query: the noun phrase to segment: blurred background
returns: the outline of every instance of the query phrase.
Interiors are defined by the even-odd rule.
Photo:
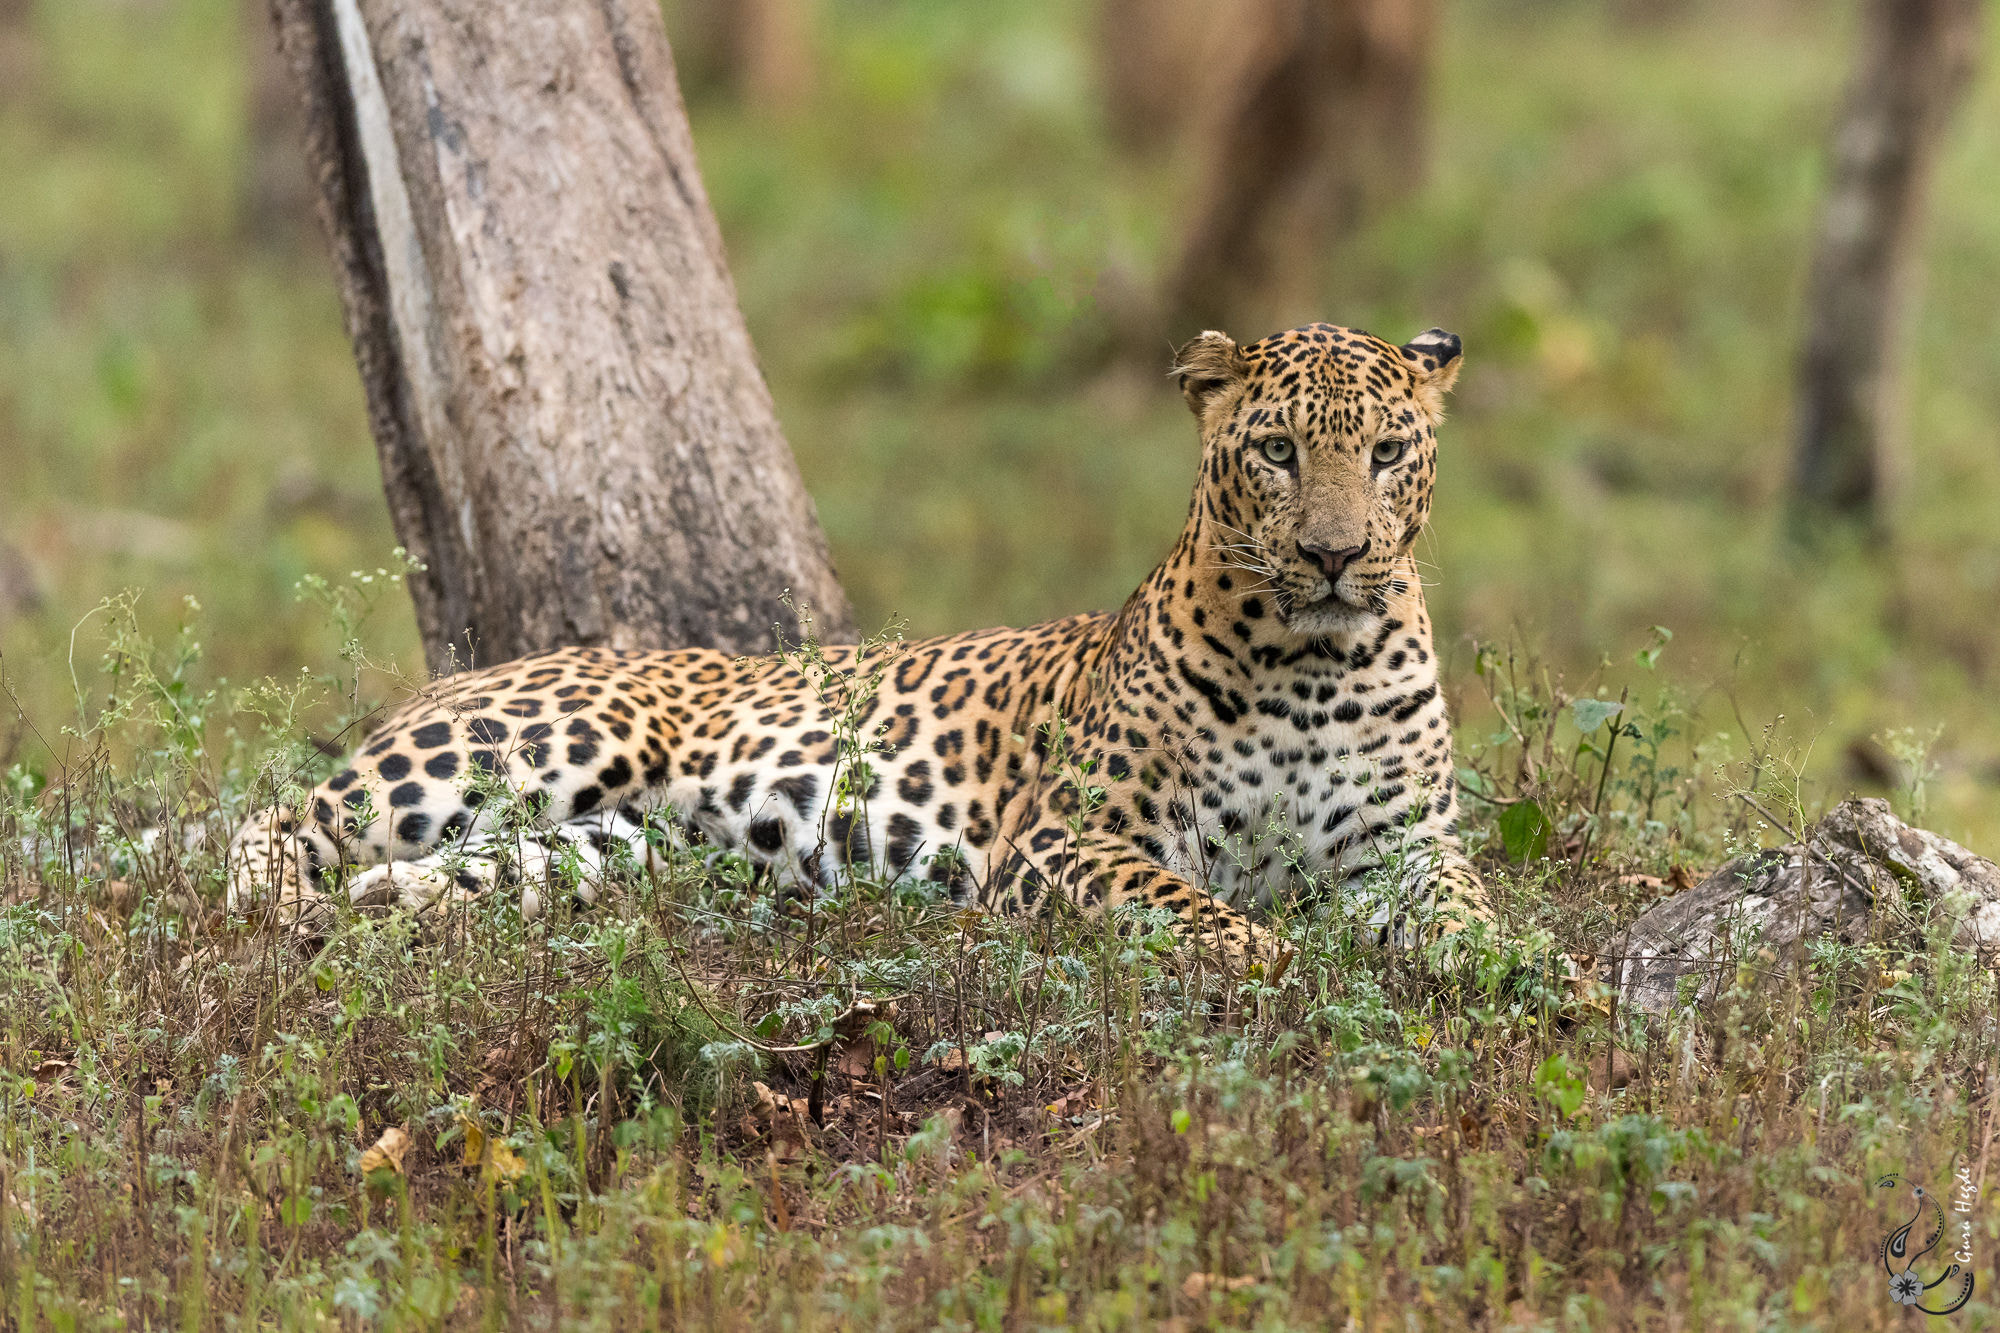
[[[1465,729],[1491,729],[1472,670],[1476,641],[1511,645],[1575,687],[1622,682],[1670,630],[1658,667],[1726,757],[1778,724],[1818,791],[1879,790],[1933,736],[1929,824],[1992,855],[2000,838],[2000,88],[1991,24],[1959,71],[1912,244],[1922,279],[1880,484],[1811,501],[1795,460],[1816,237],[1837,167],[1843,98],[1867,63],[1866,10],[1830,0],[1453,0],[1332,7],[1375,14],[1364,31],[1271,27],[1285,6],[1164,0],[668,0],[667,17],[704,171],[765,372],[865,631],[898,617],[917,635],[1116,605],[1170,543],[1184,515],[1198,445],[1165,367],[1174,345],[1213,322],[1244,339],[1316,318],[1357,325],[1398,341],[1435,324],[1462,334],[1467,350],[1423,559]],[[338,632],[298,585],[390,565],[394,544],[354,367],[297,144],[298,118],[258,0],[0,0],[0,672],[34,727],[0,707],[0,766],[47,754],[102,652],[100,601],[133,588],[143,622],[164,633],[191,619],[205,678],[241,683],[331,659]],[[399,592],[380,599],[362,633],[372,655],[422,673],[412,614]]]

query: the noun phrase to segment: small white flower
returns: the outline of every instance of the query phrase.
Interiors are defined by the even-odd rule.
[[[1910,1306],[1915,1305],[1922,1295],[1922,1286],[1917,1277],[1909,1271],[1890,1277],[1889,1290],[1892,1301],[1900,1305]]]

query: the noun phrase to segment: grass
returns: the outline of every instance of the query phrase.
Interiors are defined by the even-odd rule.
[[[1939,179],[1911,387],[1909,466],[1892,542],[1800,559],[1778,539],[1798,290],[1849,28],[1802,4],[1694,5],[1662,25],[1620,25],[1599,6],[1464,0],[1442,26],[1434,178],[1403,209],[1333,246],[1236,333],[1327,315],[1392,334],[1452,326],[1469,346],[1427,560],[1469,779],[1471,835],[1518,944],[1451,961],[1379,953],[1338,917],[1289,925],[1299,955],[1275,986],[1068,918],[996,923],[870,884],[792,917],[734,867],[684,864],[589,913],[526,926],[501,902],[436,923],[350,918],[313,954],[215,919],[222,842],[255,794],[326,765],[322,750],[421,671],[338,307],[313,236],[253,244],[244,223],[243,27],[231,0],[34,5],[25,43],[0,41],[0,533],[33,573],[40,601],[0,620],[0,981],[0,1327],[828,1326],[1891,1327],[1874,1246],[1890,1219],[1874,1180],[1904,1170],[1944,1189],[1954,1154],[1990,1144],[1997,1006],[1992,980],[1927,932],[1884,928],[1870,947],[1751,962],[1713,1005],[1644,1023],[1520,966],[1537,941],[1595,952],[1669,883],[1774,836],[1737,791],[1793,821],[1876,773],[1929,825],[1990,853],[2000,842],[1996,542],[2000,241],[2000,80],[1984,80],[1956,125]],[[1194,460],[1192,427],[1161,374],[1115,355],[1129,299],[1167,255],[1197,154],[1129,160],[1102,133],[1080,8],[829,1],[806,103],[784,116],[697,95],[694,125],[753,334],[863,624],[900,614],[918,635],[1119,601],[1181,521]],[[1954,1326],[1993,1327],[2000,1232],[1976,1214],[1981,1290]],[[399,1168],[362,1165],[388,1127],[409,1134]],[[895,1007],[857,1036],[836,1021],[861,999]]]
[[[1452,954],[1383,952],[1342,908],[1281,923],[1297,954],[1279,978],[1233,976],[1141,918],[1123,938],[1068,913],[1012,922],[950,908],[921,887],[865,884],[785,910],[741,862],[688,859],[612,886],[599,908],[523,923],[510,901],[487,900],[432,919],[344,914],[317,949],[217,914],[222,845],[252,795],[328,761],[283,729],[311,692],[345,693],[352,663],[333,663],[310,689],[264,696],[271,728],[219,753],[205,740],[225,695],[189,687],[191,638],[149,643],[126,616],[102,669],[110,705],[76,717],[69,765],[45,780],[17,765],[0,804],[0,1316],[17,1328],[868,1327],[1861,1328],[1902,1326],[1874,1248],[1901,1214],[1874,1183],[1894,1171],[1946,1188],[1954,1163],[1990,1141],[2000,1010],[1992,976],[1936,932],[1883,914],[1868,945],[1751,956],[1708,1004],[1649,1019],[1540,967],[1550,949],[1607,940],[1667,881],[1769,835],[1737,790],[1792,819],[1799,792],[1781,747],[1726,762],[1686,726],[1674,689],[1569,698],[1528,660],[1490,649],[1477,662],[1506,731],[1464,755],[1480,855],[1504,916],[1500,937]],[[1994,1213],[1974,1214],[1981,1283],[1959,1326],[1993,1327]]]

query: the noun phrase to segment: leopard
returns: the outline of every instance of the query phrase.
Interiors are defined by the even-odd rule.
[[[959,906],[1018,915],[1063,902],[1126,929],[1136,920],[1239,963],[1279,953],[1272,911],[1331,909],[1354,897],[1380,939],[1408,946],[1493,921],[1486,888],[1460,839],[1451,729],[1415,546],[1430,520],[1445,399],[1463,366],[1459,337],[1435,328],[1397,345],[1356,329],[1318,322],[1244,344],[1211,329],[1179,348],[1170,370],[1197,425],[1201,453],[1187,518],[1171,549],[1118,610],[929,638],[804,646],[747,658],[701,647],[655,650],[570,646],[442,678],[416,693],[316,788],[250,813],[231,842],[226,903],[233,914],[272,913],[297,930],[324,920],[341,887],[353,906],[423,912],[505,891],[531,920],[562,896],[587,905],[618,868],[655,869],[691,846],[739,858],[787,894],[812,896],[864,878],[926,881]]]

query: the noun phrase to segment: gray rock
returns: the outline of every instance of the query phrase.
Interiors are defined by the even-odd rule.
[[[1784,959],[1810,938],[1825,936],[1852,942],[1899,933],[1912,936],[1927,914],[1944,911],[1954,918],[1954,939],[1991,966],[2000,961],[2000,866],[1949,840],[1897,820],[1884,800],[1857,798],[1843,802],[1821,819],[1800,842],[1743,856],[1729,862],[1693,888],[1655,904],[1628,927],[1623,963],[1615,968],[1627,1003],[1656,1014],[1674,1006],[1681,977],[1701,976],[1705,994],[1726,980],[1738,961],[1763,951]]]

